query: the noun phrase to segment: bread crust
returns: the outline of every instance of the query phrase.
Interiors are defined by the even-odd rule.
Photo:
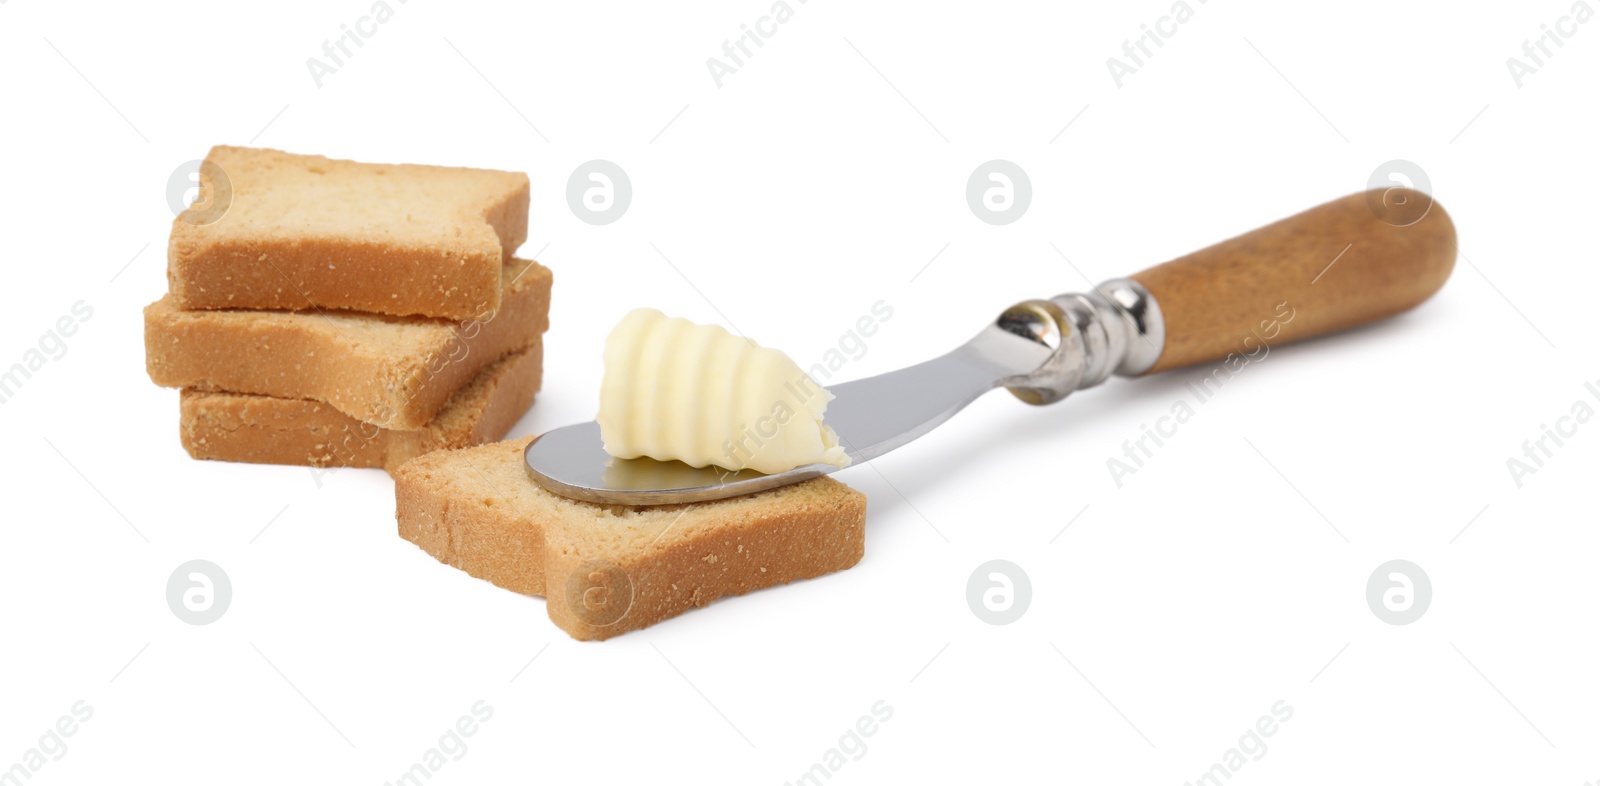
[[[414,165],[368,164],[264,149],[218,146],[209,151],[203,171],[219,175],[202,179],[196,205],[227,203],[219,219],[191,208],[174,219],[168,250],[169,289],[178,308],[343,309],[389,314],[464,319],[500,307],[499,268],[526,240],[531,189],[526,174],[490,170]]]
[[[502,267],[503,301],[499,311],[467,322],[342,312],[308,313],[233,310],[191,311],[180,309],[171,294],[144,310],[147,371],[157,385],[322,401],[352,418],[388,429],[417,430],[427,426],[454,393],[486,367],[510,353],[530,347],[547,328],[552,278],[549,270],[533,262],[513,260]]]
[[[437,418],[422,429],[410,431],[384,429],[355,419],[319,401],[186,389],[181,394],[180,436],[183,446],[193,458],[243,462],[331,467],[380,467],[392,472],[408,460],[435,450],[468,447],[501,439],[531,406],[542,381],[542,341],[493,363],[451,398]]]
[[[527,476],[522,454],[532,436],[460,450],[432,452],[407,463],[395,472],[398,533],[443,563],[513,591],[545,598],[548,617],[577,640],[600,640],[645,627],[718,599],[849,568],[864,555],[866,496],[826,476],[762,493],[712,502],[670,506],[604,506],[566,499],[539,488]]]

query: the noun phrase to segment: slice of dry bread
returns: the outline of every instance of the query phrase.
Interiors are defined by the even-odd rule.
[[[384,429],[352,418],[321,402],[245,394],[184,389],[181,396],[180,434],[183,446],[193,458],[273,464],[383,468],[391,472],[407,461],[430,451],[467,447],[501,439],[530,407],[542,380],[542,341],[493,363],[452,397],[436,419],[421,430],[405,431]]]
[[[526,174],[487,170],[411,165],[367,164],[260,149],[219,146],[208,153],[195,205],[174,220],[168,251],[169,289],[179,307],[190,309],[225,308],[287,309],[336,308],[391,314],[466,319],[499,306],[499,266],[526,240],[530,189]]]
[[[605,506],[566,499],[539,488],[528,477],[522,454],[532,436],[465,449],[430,453],[404,464],[395,474],[399,534],[442,562],[515,592],[546,597],[549,617],[577,640],[598,640],[639,629],[721,598],[852,567],[863,555],[866,502],[863,494],[826,477],[743,497],[685,505],[645,507]]]
[[[427,425],[456,391],[492,363],[509,353],[530,347],[547,328],[552,278],[549,270],[533,262],[513,260],[502,267],[503,297],[499,311],[462,323],[418,317],[396,317],[348,312],[305,313],[237,310],[191,311],[180,309],[170,294],[144,310],[148,374],[157,385],[322,401],[356,419],[385,428],[415,431]]]

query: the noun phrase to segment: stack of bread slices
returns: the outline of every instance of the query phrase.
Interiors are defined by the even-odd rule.
[[[181,443],[194,458],[319,466],[381,467],[391,471],[422,453],[498,441],[532,405],[542,375],[542,334],[547,330],[552,274],[538,263],[512,257],[527,235],[530,180],[522,173],[412,165],[375,165],[256,149],[217,146],[202,163],[199,196],[173,223],[168,252],[169,293],[145,309],[146,370],[157,385],[181,388]]]

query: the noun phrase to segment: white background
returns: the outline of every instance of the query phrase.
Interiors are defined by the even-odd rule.
[[[568,780],[783,783],[801,776],[879,699],[895,713],[829,783],[1045,781],[1183,783],[1204,774],[1279,699],[1295,713],[1229,783],[1581,783],[1600,778],[1595,482],[1600,425],[1587,425],[1518,489],[1505,463],[1574,404],[1600,372],[1594,337],[1597,21],[1586,24],[1518,88],[1504,62],[1569,10],[1569,2],[1295,4],[1210,0],[1119,90],[1105,61],[1170,9],[1167,0],[1068,8],[1060,4],[807,3],[719,89],[704,62],[769,10],[764,0],[669,5],[406,3],[319,89],[304,62],[370,9],[367,2],[60,4],[11,0],[0,6],[4,163],[0,226],[8,257],[0,364],[16,363],[79,300],[94,316],[1,408],[6,513],[0,543],[0,767],[11,767],[79,699],[95,713],[28,782],[388,782],[405,772],[479,699],[495,712],[432,783]],[[1375,167],[1397,157],[1418,163],[1458,225],[1463,259],[1438,297],[1389,323],[1285,349],[1239,376],[1119,489],[1105,463],[1188,391],[1202,369],[1110,383],[1043,410],[994,393],[913,446],[838,476],[870,497],[866,558],[845,573],[725,601],[605,643],[576,643],[547,621],[544,605],[449,570],[394,534],[392,482],[383,472],[193,462],[178,445],[176,394],[145,377],[140,309],[163,293],[169,174],[221,142],[372,161],[469,165],[529,172],[534,190],[528,246],[557,276],[543,390],[518,435],[593,417],[603,333],[638,304],[740,330],[810,365],[880,299],[895,313],[839,379],[899,368],[954,347],[1013,301],[1083,289],[1364,187]],[[994,557],[1015,561],[1032,576],[1033,604],[1019,622],[998,628],[977,620],[963,597],[969,573]],[[163,599],[168,574],[195,557],[222,565],[234,584],[231,609],[207,627],[180,623]],[[1029,212],[1008,227],[978,222],[964,200],[968,174],[996,157],[1019,163],[1035,188]],[[573,168],[598,157],[629,172],[635,200],[620,222],[598,228],[576,220],[564,197]],[[1417,562],[1433,580],[1433,606],[1414,625],[1385,625],[1365,603],[1367,576],[1395,557]]]

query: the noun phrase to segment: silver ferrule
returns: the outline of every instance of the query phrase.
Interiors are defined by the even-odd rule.
[[[1032,373],[1005,382],[1009,390],[1027,403],[1046,404],[1061,400],[1074,391],[1098,385],[1111,375],[1138,376],[1153,368],[1164,348],[1165,330],[1160,308],[1149,291],[1132,279],[1111,279],[1087,294],[1069,293],[1046,300],[1027,301],[1007,310],[1001,322],[1029,315],[1047,318],[1053,325],[1035,326],[1034,335],[1053,350],[1048,360]],[[1054,328],[1039,332],[1038,327]]]

